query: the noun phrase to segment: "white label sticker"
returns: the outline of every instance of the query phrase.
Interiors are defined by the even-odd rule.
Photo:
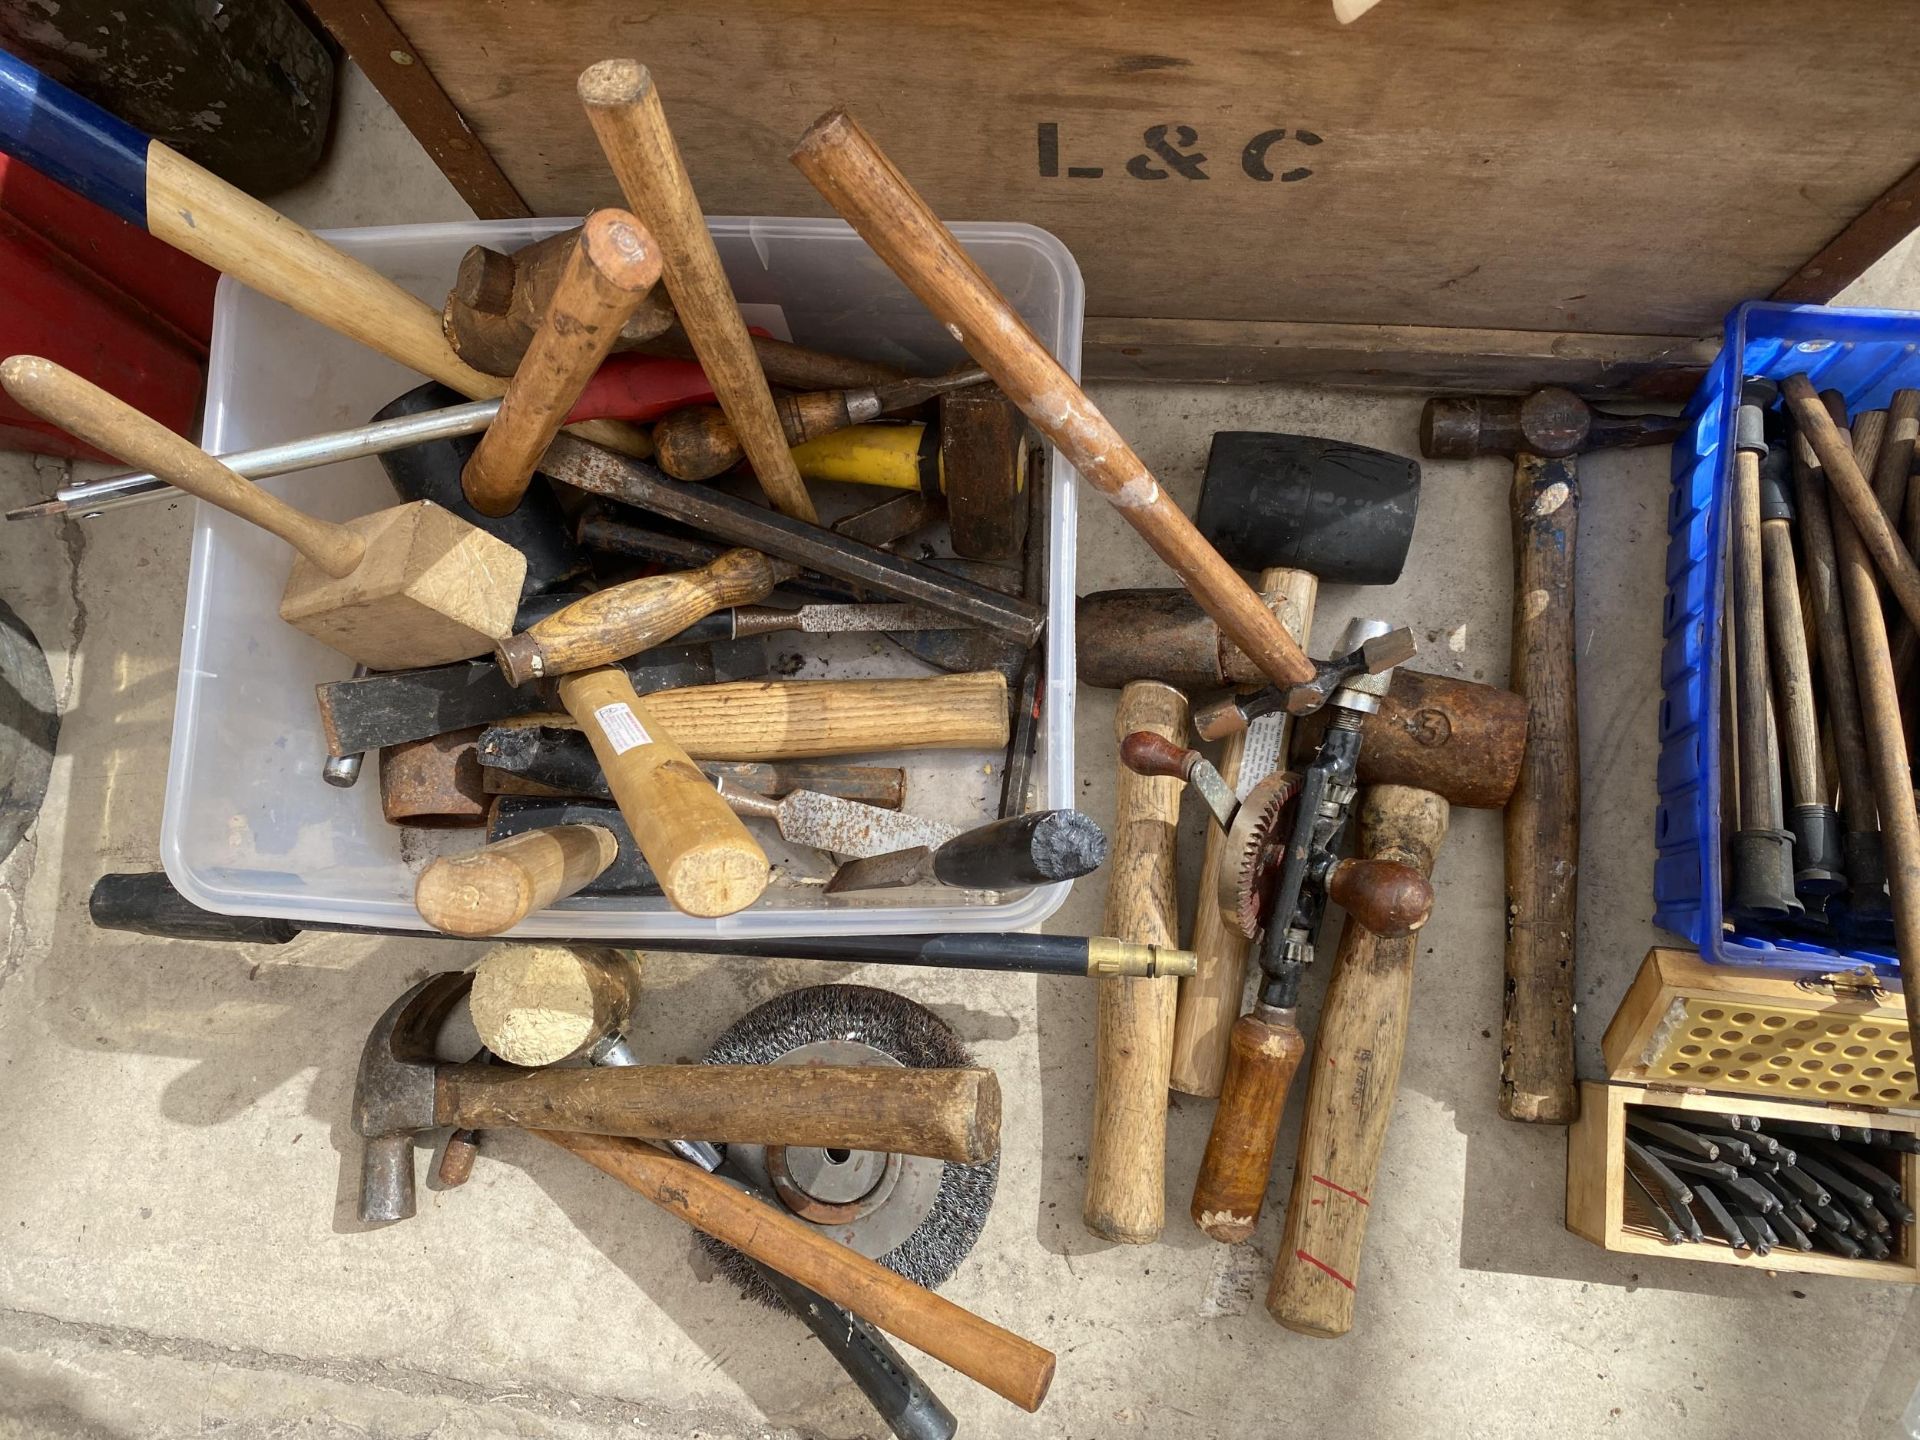
[[[626,702],[615,702],[595,709],[594,715],[604,735],[618,755],[651,742],[651,738]]]
[[[1253,787],[1273,773],[1280,766],[1280,750],[1289,717],[1283,712],[1273,712],[1253,720],[1246,731],[1240,768],[1235,789],[1237,798],[1244,801]]]

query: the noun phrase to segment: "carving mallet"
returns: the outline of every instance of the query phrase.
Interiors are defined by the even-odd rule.
[[[778,413],[664,113],[658,92],[647,68],[629,59],[599,61],[580,75],[577,89],[594,132],[631,207],[655,238],[663,257],[665,281],[680,321],[768,497],[782,513],[810,522],[817,518],[813,503],[793,463]]]
[[[11,55],[0,51],[0,88],[12,102],[0,108],[0,150],[106,207],[111,213],[304,316],[386,357],[477,399],[502,395],[506,382],[463,363],[450,348],[435,310],[395,282],[336,249],[305,229]],[[577,427],[580,436],[639,456],[652,453],[645,435],[628,424],[595,420]]]
[[[732,914],[755,902],[770,878],[767,858],[739,819],[619,669],[608,667],[565,676],[557,683],[560,699],[588,738],[633,837],[672,905],[688,914],[707,918]]]
[[[812,125],[793,152],[793,162],[987,371],[1003,391],[1060,450],[1085,480],[1103,493],[1185,583],[1202,605],[1275,684],[1290,686],[1312,679],[1313,665],[1261,599],[1205,539],[1109,422],[851,116],[837,108]]]
[[[1321,1013],[1282,1240],[1267,1297],[1268,1312],[1286,1328],[1324,1339],[1344,1335],[1352,1328],[1362,1249],[1405,1049],[1417,943],[1415,935],[1381,938],[1361,925],[1349,924],[1342,931]],[[1363,789],[1357,806],[1357,850],[1364,858],[1399,862],[1429,877],[1449,824],[1449,805],[1433,792],[1396,785]]]
[[[1094,1106],[1082,1220],[1093,1235],[1127,1244],[1147,1244],[1157,1239],[1164,1225],[1167,1086],[1176,987],[1168,980],[1130,977],[1101,980],[1096,986]],[[1175,838],[1182,785],[1178,779],[1142,776],[1123,766],[1119,770],[1103,928],[1122,939],[1158,946],[1178,943],[1178,914],[1174,886]],[[1159,682],[1141,681],[1122,690],[1115,723],[1116,738],[1147,730],[1177,744],[1185,732],[1187,704],[1183,694]]]
[[[282,619],[360,663],[378,671],[439,664],[483,652],[509,633],[520,601],[526,561],[518,551],[428,501],[392,507],[341,525],[317,520],[238,476],[202,450],[97,387],[48,360],[17,355],[0,364],[0,382],[19,404],[109,453],[163,475],[175,485],[286,540],[299,553],[279,606]]]
[[[1429,458],[1464,459],[1496,454],[1514,457],[1514,477],[1510,496],[1515,570],[1511,686],[1530,706],[1530,730],[1520,781],[1505,817],[1507,906],[1506,981],[1499,1105],[1509,1120],[1570,1124],[1579,1109],[1574,1074],[1573,1005],[1579,835],[1579,751],[1574,634],[1579,453],[1599,448],[1670,443],[1682,426],[1677,416],[1613,414],[1595,409],[1565,389],[1549,387],[1519,401],[1511,397],[1442,398],[1429,401],[1421,417],[1421,452]]]
[[[948,375],[897,382],[882,386],[775,396],[774,403],[788,446],[798,446],[816,438],[901,410],[913,408],[945,393],[986,383],[986,372],[971,367]],[[660,418],[652,433],[658,465],[671,477],[688,481],[708,480],[725,472],[741,460],[745,451],[722,409],[702,404]]]
[[[514,511],[531,481],[540,458],[611,348],[622,325],[660,278],[661,255],[642,224],[624,211],[604,209],[589,215],[531,342],[508,386],[499,411],[466,464],[461,484],[468,501],[485,515],[502,516]]]

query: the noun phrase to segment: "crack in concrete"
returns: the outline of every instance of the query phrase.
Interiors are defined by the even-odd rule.
[[[88,627],[88,611],[81,584],[81,566],[87,547],[85,527],[80,524],[61,520],[59,526],[69,568],[68,582],[69,596],[73,609],[69,630],[65,673],[61,682],[58,708],[63,715],[68,710],[76,680],[80,647]]]
[[[506,1378],[491,1387],[420,1367],[375,1360],[310,1358],[246,1346],[233,1346],[106,1323],[70,1320],[16,1307],[0,1307],[0,1348],[44,1354],[57,1342],[75,1343],[123,1355],[286,1376],[387,1391],[412,1399],[442,1401],[466,1407],[497,1406],[527,1412],[548,1420],[633,1427],[639,1424],[693,1427],[708,1435],[773,1436],[797,1434],[732,1412],[638,1401],[594,1393],[577,1393]]]

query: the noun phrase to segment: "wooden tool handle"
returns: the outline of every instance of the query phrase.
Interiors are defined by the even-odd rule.
[[[629,203],[655,237],[662,252],[666,283],[680,321],[767,495],[781,512],[812,523],[817,513],[792,459],[781,422],[648,70],[633,60],[605,60],[590,67],[579,77],[578,92],[601,146]]]
[[[1031,1412],[1038,1409],[1052,1381],[1056,1358],[1048,1351],[944,1299],[833,1240],[809,1224],[775,1210],[698,1167],[631,1140],[542,1131],[538,1134],[602,1170],[699,1230],[796,1281]]]
[[[1223,915],[1215,898],[1226,836],[1218,826],[1209,826],[1198,887],[1190,946],[1196,954],[1196,974],[1181,981],[1172,1042],[1171,1088],[1184,1094],[1218,1097],[1225,1077],[1230,1032],[1241,1011],[1249,940]],[[1246,730],[1229,735],[1222,750],[1219,768],[1225,782],[1243,797],[1253,781],[1285,765],[1292,722],[1283,715],[1257,723],[1252,750]],[[1262,572],[1258,589],[1290,635],[1305,646],[1317,597],[1318,580],[1307,572],[1275,568]],[[1209,621],[1212,648],[1216,655],[1231,649]],[[1373,744],[1370,738],[1362,747],[1363,763]],[[1243,765],[1251,764],[1260,772],[1243,774]],[[1390,699],[1402,683],[1397,676]]]
[[[1821,752],[1806,623],[1789,521],[1772,519],[1762,526],[1766,621],[1775,684],[1782,720],[1782,741],[1794,805],[1826,805],[1827,785]]]
[[[649,706],[673,734],[687,736],[690,751],[702,760],[791,760],[902,749],[1003,749],[1008,741],[1009,719],[1006,678],[996,671],[909,679],[799,682],[760,681],[727,683],[662,692],[650,698]]]
[[[1511,499],[1516,578],[1510,682],[1530,707],[1529,733],[1519,779],[1504,818],[1507,926],[1500,1110],[1509,1120],[1569,1124],[1577,1115],[1573,1041],[1573,976],[1579,842],[1579,755],[1574,638],[1575,553],[1578,505],[1576,462],[1524,454],[1517,458]]]
[[[1327,880],[1328,896],[1347,912],[1348,917],[1380,938],[1404,938],[1422,929],[1431,913],[1434,898],[1432,887],[1423,875],[1400,862],[1370,858],[1352,858],[1337,862]]]
[[[1265,1196],[1290,1083],[1305,1051],[1304,1041],[1293,1010],[1260,1006],[1236,1020],[1229,1035],[1228,1058],[1219,1099],[1189,1209],[1194,1224],[1212,1239],[1232,1245],[1250,1237],[1258,1221]]]
[[[416,909],[427,922],[445,933],[469,937],[497,935],[511,928],[532,913],[578,892],[607,869],[618,855],[618,843],[612,832],[594,825],[564,825],[521,833],[469,855],[437,858],[421,874],[415,889]]]
[[[658,465],[674,478],[689,481],[712,479],[738,464],[745,452],[724,411],[714,406],[692,406],[665,417],[655,425],[652,436]],[[851,425],[845,392],[831,391],[774,397],[774,404],[788,444],[793,447]]]
[[[1769,681],[1766,646],[1759,455],[1745,448],[1736,453],[1729,521],[1729,570],[1727,596],[1733,611],[1735,703],[1743,722],[1738,726],[1738,829],[1780,829],[1782,818],[1777,805],[1778,757],[1774,750],[1772,726],[1767,720]]]
[[[560,610],[496,646],[496,659],[508,681],[514,685],[615,662],[660,644],[716,610],[763,600],[794,567],[778,565],[759,552],[737,547],[697,570],[647,577],[608,587]]]
[[[502,399],[500,410],[462,470],[461,485],[467,500],[484,515],[509,515],[521,501],[540,459],[596,369],[610,353],[624,323],[660,277],[660,256],[643,226],[623,210],[600,210],[587,217],[581,238],[573,248],[543,318]]]
[[[639,952],[548,943],[544,944],[504,944],[491,947],[476,967],[467,1003],[474,1029],[491,1055],[510,1065],[534,1067],[554,1064],[585,1054],[605,1037],[625,1033],[641,989]]]
[[[1335,1337],[1351,1330],[1363,1242],[1404,1054],[1417,943],[1410,937],[1388,940],[1358,925],[1343,928],[1322,1010],[1282,1241],[1267,1298],[1267,1309],[1282,1326],[1310,1336]],[[1449,824],[1449,804],[1431,791],[1383,785],[1363,790],[1357,811],[1357,848],[1368,858],[1401,863],[1428,877]]]
[[[438,313],[427,302],[160,143],[151,142],[147,151],[147,227],[154,236],[305,316],[397,362],[477,399],[502,395],[507,382],[466,365],[449,346]],[[571,428],[580,437],[641,458],[652,452],[645,434],[616,421],[594,421]]]
[[[1826,411],[1807,375],[1797,374],[1782,381],[1781,392],[1823,468],[1829,492],[1837,497],[1877,570],[1910,623],[1920,626],[1920,570],[1876,496],[1840,431]]]
[[[753,903],[768,884],[769,866],[763,851],[646,703],[639,698],[623,671],[609,667],[566,676],[559,681],[560,699],[588,737],[618,807],[669,901],[686,913],[707,918],[734,913]]]
[[[796,165],[931,311],[955,334],[1010,398],[1063,453],[1085,479],[1101,491],[1187,585],[1204,609],[1276,685],[1296,685],[1312,677],[1312,663],[1258,596],[1206,540],[1121,437],[858,124],[838,108],[812,125],[791,156]]]
[[[16,355],[0,363],[0,383],[14,400],[29,411],[129,465],[141,469],[282,538],[329,575],[339,578],[353,573],[365,552],[365,542],[348,528],[309,517],[235,473],[195,445],[105,391],[54,362],[36,356]]]
[[[829,1147],[918,1155],[968,1164],[991,1161],[999,1152],[1000,1094],[993,1071],[976,1068],[937,1069],[881,1065],[717,1065],[695,1064],[518,1070],[501,1065],[441,1066],[436,1075],[436,1124],[474,1127],[563,1128],[571,1132],[653,1138],[698,1138],[720,1143]]]
[[[1090,1232],[1105,1239],[1134,1244],[1151,1243],[1164,1226],[1167,1083],[1176,982],[1168,978],[1113,977],[1096,980],[1094,1109],[1082,1219]],[[1124,941],[1172,947],[1178,943],[1177,897],[1174,890],[1175,842],[1182,785],[1178,780],[1140,775],[1120,767],[1102,933]],[[1157,681],[1131,683],[1122,691],[1116,717],[1116,737],[1150,729],[1174,744],[1184,735],[1187,706],[1184,694]]]
[[[1137,775],[1185,780],[1190,767],[1201,758],[1198,752],[1185,747],[1159,733],[1142,730],[1123,735],[1120,744],[1120,758],[1123,766]]]

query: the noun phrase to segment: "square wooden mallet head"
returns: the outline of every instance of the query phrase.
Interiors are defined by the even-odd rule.
[[[244,479],[198,447],[56,363],[34,356],[15,356],[0,364],[0,384],[21,406],[135,467],[144,468],[178,487],[280,536],[299,552],[279,607],[282,619],[360,663],[378,671],[437,665],[486,653],[511,633],[527,565],[522,552],[429,501],[397,505],[339,525],[312,518]]]

